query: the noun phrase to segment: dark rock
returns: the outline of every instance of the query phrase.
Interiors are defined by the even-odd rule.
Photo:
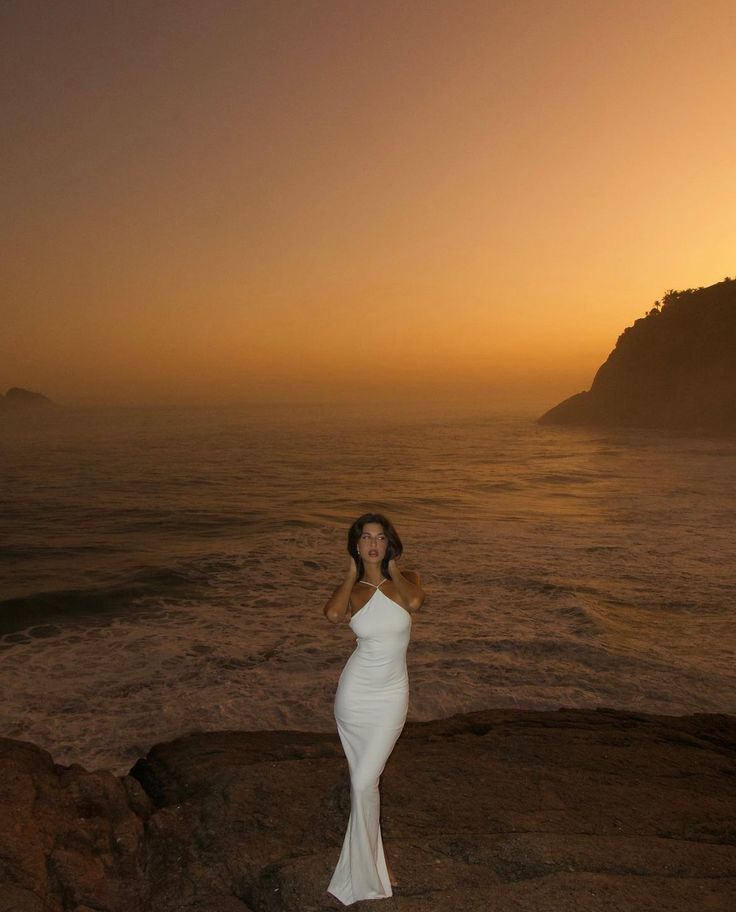
[[[736,719],[725,715],[655,716],[611,710],[540,712],[495,710],[407,726],[387,766],[382,782],[384,843],[400,885],[393,898],[380,903],[380,909],[444,912],[551,912],[647,912],[732,912],[736,887]],[[339,740],[332,734],[289,732],[193,734],[153,748],[126,777],[55,766],[45,752],[25,743],[0,740],[0,912],[85,912],[241,912],[249,910],[304,912],[342,908],[325,890],[338,855],[349,810],[348,779]],[[377,904],[367,902],[353,908],[376,910]]]
[[[710,287],[668,292],[644,318],[638,320],[619,337],[615,348],[597,372],[590,390],[571,396],[541,416],[541,423],[643,427],[713,433],[736,433],[736,280],[727,279]]]
[[[150,801],[135,780],[122,780],[107,772],[89,772],[77,766],[62,767],[55,765],[49,755],[30,743],[0,739],[0,911],[5,912],[51,912],[89,907],[95,909],[141,909],[146,896],[144,820],[150,809]]]
[[[8,390],[5,396],[0,396],[0,409],[21,409],[29,407],[48,406],[53,406],[54,404],[51,400],[41,393],[27,390],[22,388],[14,387]]]

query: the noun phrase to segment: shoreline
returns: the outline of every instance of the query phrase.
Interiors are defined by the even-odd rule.
[[[15,734],[13,724],[7,724],[4,731],[0,729],[0,741],[6,740],[27,745],[48,755],[56,766],[62,768],[78,768],[90,773],[106,773],[123,780],[139,762],[144,760],[156,749],[191,738],[229,735],[257,740],[262,736],[285,738],[293,737],[338,738],[332,712],[325,724],[306,727],[206,727],[183,728],[177,733],[174,729],[160,738],[134,739],[138,746],[125,751],[129,759],[118,762],[96,764],[87,762],[67,745],[62,749],[55,749],[35,739]],[[428,727],[471,724],[474,717],[495,714],[504,719],[534,715],[555,716],[562,712],[606,714],[656,719],[669,724],[676,724],[678,720],[701,718],[722,718],[736,723],[736,711],[701,709],[672,713],[660,710],[608,704],[555,704],[551,701],[531,701],[524,704],[502,702],[483,708],[475,708],[430,718],[413,715],[411,706],[407,721],[399,740],[421,736],[421,732]]]

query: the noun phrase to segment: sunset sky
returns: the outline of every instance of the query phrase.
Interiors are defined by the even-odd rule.
[[[736,273],[736,4],[731,0],[393,0],[270,2],[207,0],[4,0],[0,7],[2,130],[2,316],[0,336],[0,388],[23,385],[70,404],[190,403],[432,396],[551,401],[586,388],[620,333],[668,289],[708,285]]]

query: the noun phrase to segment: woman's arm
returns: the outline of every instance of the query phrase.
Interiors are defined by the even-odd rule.
[[[338,623],[344,619],[349,610],[350,604],[350,596],[357,580],[357,568],[354,560],[351,555],[350,560],[350,565],[344,580],[335,590],[324,606],[324,615],[333,623]]]
[[[406,575],[402,573],[394,559],[392,559],[388,566],[391,579],[399,595],[408,608],[409,612],[413,613],[419,610],[423,603],[425,598],[425,594],[421,586],[419,576],[416,572],[411,571],[407,571]]]

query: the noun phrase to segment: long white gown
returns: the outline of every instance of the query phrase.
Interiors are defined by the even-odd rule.
[[[379,777],[405,724],[409,695],[406,655],[411,629],[411,615],[379,589],[382,583],[362,608],[351,617],[350,625],[357,638],[357,644],[341,674],[335,698],[335,715],[338,731],[349,766],[351,785],[351,812],[340,856],[327,890],[345,905],[361,900],[391,897],[392,892],[383,849],[380,825]]]

